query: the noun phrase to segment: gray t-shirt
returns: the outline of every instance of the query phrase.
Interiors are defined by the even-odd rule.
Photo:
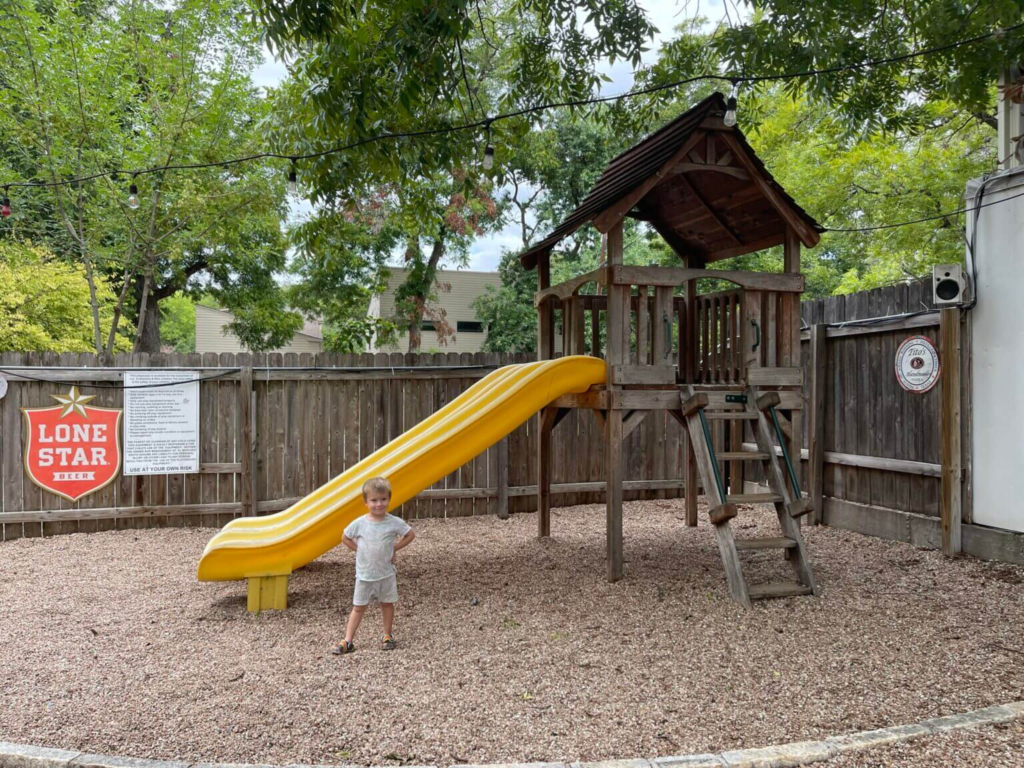
[[[381,522],[374,522],[370,515],[366,514],[356,519],[345,528],[343,535],[357,542],[356,563],[356,578],[363,581],[376,581],[395,575],[396,570],[391,561],[394,553],[394,544],[412,529],[403,519],[387,513]]]

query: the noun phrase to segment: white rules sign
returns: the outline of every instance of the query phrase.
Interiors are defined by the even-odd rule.
[[[128,475],[146,475],[200,472],[199,441],[199,385],[197,372],[183,371],[135,371],[124,373],[124,461],[123,474]]]

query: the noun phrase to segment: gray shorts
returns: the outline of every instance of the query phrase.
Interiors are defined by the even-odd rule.
[[[354,606],[365,606],[375,601],[381,603],[396,603],[398,599],[397,582],[396,574],[383,579],[371,581],[356,579],[355,584],[353,602]]]

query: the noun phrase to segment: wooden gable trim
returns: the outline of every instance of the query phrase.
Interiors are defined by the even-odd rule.
[[[593,225],[602,233],[606,233],[622,220],[635,205],[655,186],[662,181],[665,176],[677,163],[681,162],[705,135],[703,131],[695,131],[680,147],[660,169],[648,177],[638,186],[593,218]]]
[[[754,164],[747,155],[739,141],[729,133],[723,131],[719,136],[729,147],[738,162],[745,167],[753,180],[760,190],[782,217],[797,233],[804,244],[808,247],[813,247],[819,242],[820,237],[785,201],[760,173]]]

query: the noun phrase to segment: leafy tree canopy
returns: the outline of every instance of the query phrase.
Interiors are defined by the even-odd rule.
[[[57,259],[45,247],[22,243],[0,241],[0,351],[95,352],[92,342],[92,322],[89,291],[82,266]],[[102,319],[108,323],[112,321],[115,295],[105,281],[99,280],[95,285]],[[132,343],[124,334],[115,334],[114,351],[129,351]]]
[[[714,38],[714,45],[732,73],[762,75],[829,69],[867,61],[904,56],[914,51],[941,48],[1024,21],[1024,5],[1018,0],[916,0],[897,4],[884,0],[825,0],[809,3],[786,0],[746,0],[753,12],[746,22],[722,28]],[[952,104],[965,115],[971,114],[994,127],[994,88],[1000,67],[1024,61],[1024,30],[1018,30],[974,43],[887,65],[792,79],[786,87],[791,96],[806,92],[814,101],[837,108],[847,123],[868,133],[885,127],[891,130],[914,130],[928,125],[935,104]]]
[[[285,306],[271,274],[285,268],[285,243],[281,227],[285,213],[284,177],[281,169],[255,163],[141,175],[136,179],[109,173],[121,169],[209,163],[262,151],[267,139],[258,129],[268,105],[250,83],[250,72],[263,60],[258,31],[245,20],[243,0],[134,0],[130,3],[65,0],[12,0],[13,7],[0,17],[0,46],[6,55],[0,99],[0,175],[9,181],[50,182],[99,173],[98,179],[67,185],[12,189],[13,214],[0,228],[0,238],[28,239],[47,244],[58,257],[81,265],[90,287],[95,351],[112,351],[119,317],[128,316],[136,328],[136,349],[159,351],[159,302],[179,292],[210,291],[238,317],[242,338],[283,337],[300,319]],[[98,286],[102,278],[118,293],[110,322],[101,322]],[[128,185],[134,180],[139,190],[137,209],[128,205]],[[244,304],[259,294],[260,311]]]

